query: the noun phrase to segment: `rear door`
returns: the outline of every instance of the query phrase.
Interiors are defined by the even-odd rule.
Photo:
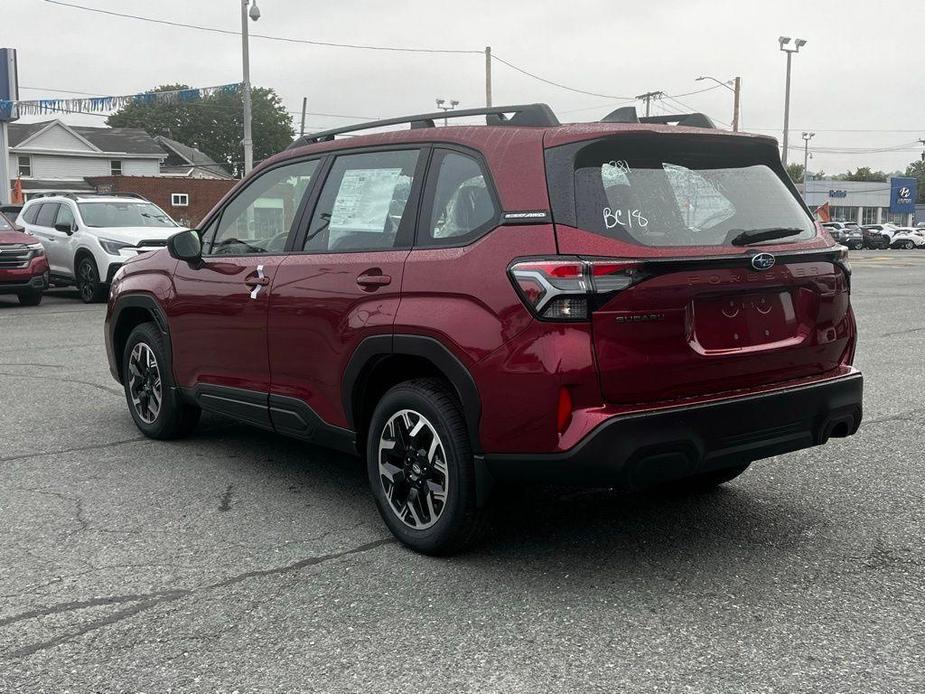
[[[400,299],[405,260],[410,251],[425,159],[421,146],[343,153],[333,157],[313,210],[297,238],[290,256],[279,266],[270,299],[269,356],[272,375],[271,402],[276,429],[309,438],[316,416],[329,424],[347,427],[341,388],[344,371],[358,344],[367,336],[391,334]]]
[[[57,231],[54,227],[61,204],[48,202],[42,204],[30,229],[32,233],[40,238],[45,250],[51,274],[59,276],[74,277],[73,269],[66,259],[69,235],[63,232]]]
[[[621,404],[644,403],[756,387],[836,370],[845,352],[851,329],[847,277],[829,240],[821,236],[784,174],[774,144],[721,136],[651,133],[615,137],[549,150],[547,158],[559,250],[593,261],[596,308],[591,315],[594,343],[604,399]],[[561,190],[575,191],[571,200]]]

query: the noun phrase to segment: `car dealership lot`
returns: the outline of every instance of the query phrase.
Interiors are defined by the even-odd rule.
[[[831,691],[908,692],[925,690],[925,539],[924,402],[925,252],[853,251],[855,308],[861,333],[856,364],[866,373],[865,421],[857,436],[761,463],[721,490],[694,497],[548,489],[509,490],[497,499],[497,519],[486,541],[473,552],[449,560],[418,556],[395,544],[375,511],[360,461],[208,416],[186,442],[145,441],[131,422],[120,388],[109,376],[102,343],[103,305],[84,306],[73,291],[55,290],[36,308],[20,308],[12,298],[0,302],[0,691],[247,691],[258,690],[357,691]]]

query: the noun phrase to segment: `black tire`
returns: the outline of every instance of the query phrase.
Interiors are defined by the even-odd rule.
[[[76,284],[81,300],[85,303],[95,303],[101,301],[105,295],[105,285],[101,284],[99,273],[94,260],[91,256],[82,256],[77,264],[76,271]]]
[[[184,401],[175,387],[168,365],[167,354],[161,332],[155,324],[150,322],[137,325],[129,335],[122,357],[123,380],[124,390],[129,411],[137,427],[145,436],[156,439],[166,440],[184,437],[192,431],[198,422],[201,412],[199,408]],[[139,381],[130,364],[134,350],[138,344],[148,348],[152,352],[160,382],[160,403],[155,416],[148,422],[142,414],[133,394]],[[147,398],[140,398],[144,403],[152,397],[149,391]],[[149,418],[151,413],[147,411]]]
[[[388,391],[377,404],[371,419],[367,441],[367,470],[372,493],[383,520],[397,539],[414,551],[431,555],[448,555],[460,552],[476,542],[485,528],[486,512],[476,506],[476,482],[473,455],[461,406],[452,390],[439,379],[420,379],[399,384]],[[390,482],[379,472],[380,438],[389,436],[387,425],[405,409],[422,416],[436,432],[442,445],[447,473],[443,479],[446,490],[446,501],[436,515],[435,521],[422,514],[432,525],[418,530],[401,519],[386,494],[386,486]],[[414,484],[410,464],[405,473],[401,473],[401,483],[407,488]],[[424,449],[402,444],[402,448],[424,454]],[[396,460],[403,458],[397,447],[393,453]],[[424,455],[422,462],[426,466],[428,457]],[[409,438],[411,444],[421,444]]]
[[[25,292],[18,295],[19,303],[24,306],[37,306],[41,303],[43,296],[41,291],[34,291],[32,292]]]

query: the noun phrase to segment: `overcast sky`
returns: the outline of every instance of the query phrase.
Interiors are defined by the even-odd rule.
[[[489,44],[497,56],[547,79],[591,92],[630,97],[654,89],[678,96],[708,86],[696,76],[742,77],[742,129],[782,136],[785,58],[776,41],[780,34],[804,38],[809,42],[793,60],[791,144],[802,147],[801,131],[813,130],[811,170],[835,173],[865,165],[890,171],[904,168],[923,151],[915,141],[925,137],[925,82],[919,72],[925,3],[914,1],[889,4],[867,0],[650,0],[486,0],[377,2],[372,0],[257,0],[263,17],[250,30],[268,35],[336,42],[422,48],[482,49]],[[1,0],[0,5],[0,45],[18,48],[22,99],[58,96],[51,88],[115,96],[136,93],[167,82],[206,86],[241,80],[240,38],[105,16],[33,0]],[[309,130],[356,122],[313,114],[383,117],[433,110],[435,97],[459,99],[461,108],[484,105],[484,58],[480,55],[414,54],[303,45],[253,38],[251,44],[252,83],[276,89],[290,111],[297,112],[307,95]],[[613,100],[575,93],[539,82],[497,62],[493,65],[494,103],[548,102],[564,121],[599,119],[615,106]],[[231,30],[239,30],[239,0],[66,0],[75,4]],[[696,108],[727,124],[732,118],[732,92],[721,88],[655,104],[656,112]],[[66,123],[103,124],[103,117],[62,116]],[[904,151],[859,154],[858,149],[899,148]],[[802,162],[802,151],[792,151],[790,160]]]

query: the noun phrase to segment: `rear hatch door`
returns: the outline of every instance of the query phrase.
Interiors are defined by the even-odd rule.
[[[845,354],[853,331],[848,296],[849,279],[841,248],[834,247],[812,220],[782,169],[773,141],[719,135],[643,133],[574,143],[547,150],[547,166],[559,252],[585,259],[592,268],[596,295],[591,320],[602,393],[607,401],[624,404],[647,403],[752,388],[821,374],[836,369]]]

